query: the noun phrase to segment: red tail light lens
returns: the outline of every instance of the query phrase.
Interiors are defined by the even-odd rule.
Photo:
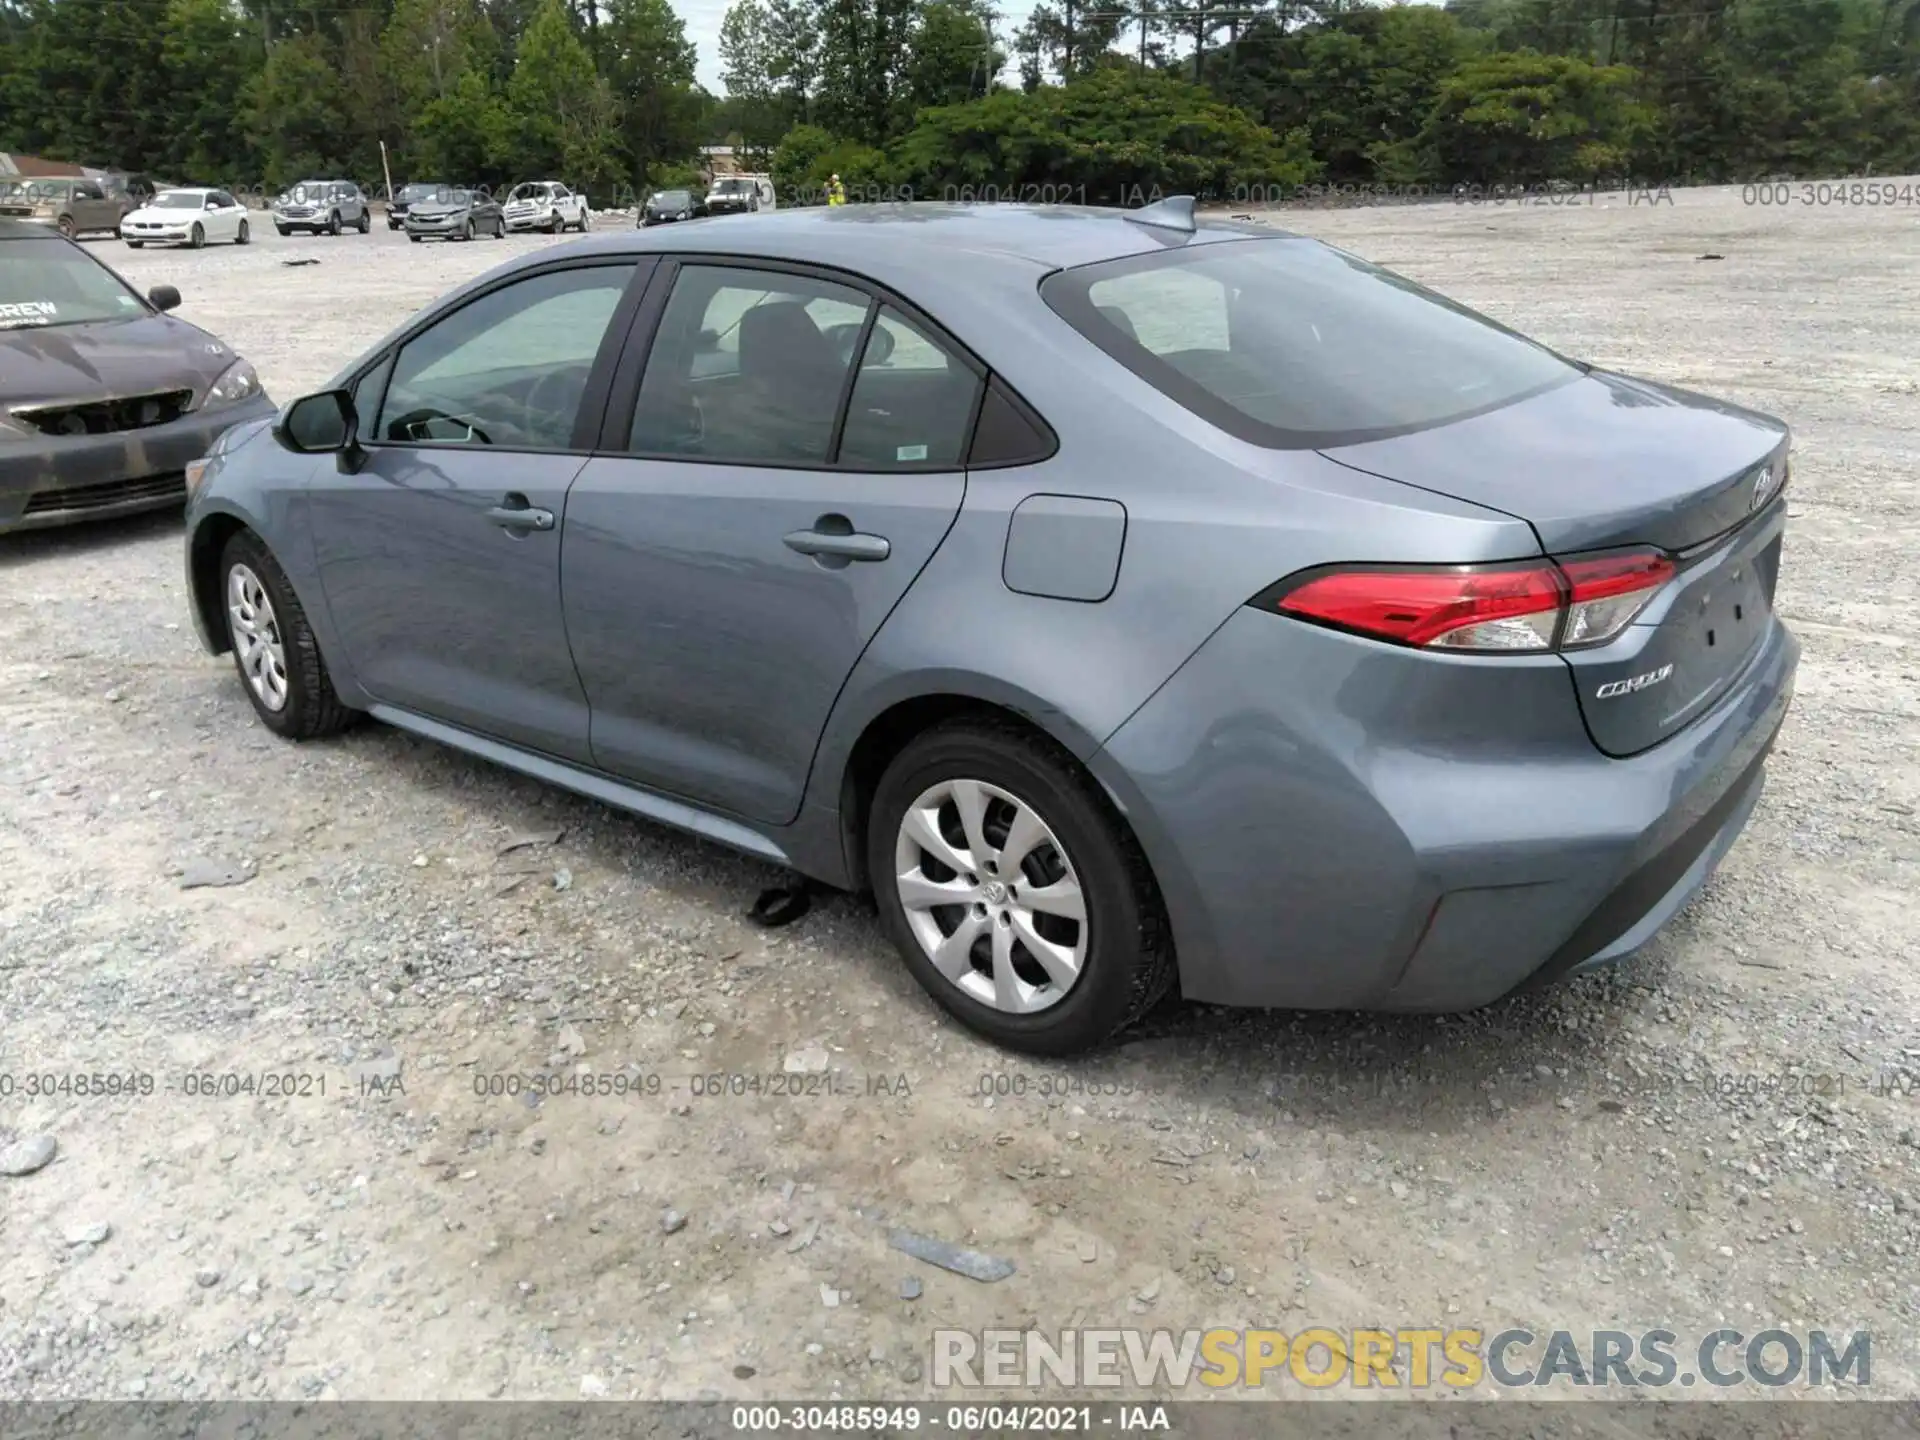
[[[1546,560],[1509,565],[1420,568],[1345,569],[1320,572],[1269,592],[1254,603],[1294,617],[1407,646],[1472,652],[1541,652],[1606,643],[1632,622],[1675,571],[1673,562],[1657,551],[1636,551],[1555,563]]]
[[[1674,575],[1676,567],[1668,557],[1652,550],[1562,561],[1560,567],[1569,585],[1568,620],[1560,642],[1561,648],[1579,648],[1603,643],[1616,637],[1647,605],[1662,586]]]

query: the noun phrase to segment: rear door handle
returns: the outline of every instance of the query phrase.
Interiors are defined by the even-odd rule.
[[[844,533],[816,528],[788,533],[783,539],[787,547],[799,553],[817,558],[875,562],[889,559],[891,542],[881,536],[848,531]]]
[[[555,518],[551,511],[530,506],[523,495],[509,495],[506,503],[485,511],[486,518],[503,528],[514,531],[546,531],[554,528]]]

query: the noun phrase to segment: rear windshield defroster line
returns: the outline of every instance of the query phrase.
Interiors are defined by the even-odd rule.
[[[1040,285],[1043,301],[1087,339],[1181,406],[1236,438],[1274,449],[1326,449],[1378,440],[1450,424],[1512,404],[1578,379],[1587,369],[1496,322],[1387,270],[1312,239],[1276,236],[1215,240],[1055,272]]]

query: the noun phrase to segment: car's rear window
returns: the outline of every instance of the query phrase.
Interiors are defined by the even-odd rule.
[[[1508,329],[1390,272],[1310,239],[1277,237],[1203,244],[1058,272],[1043,284],[1042,297],[1063,318],[1156,388],[1220,428],[1254,443],[1283,448],[1314,448],[1356,443],[1444,424],[1504,405],[1578,377],[1580,367]]]

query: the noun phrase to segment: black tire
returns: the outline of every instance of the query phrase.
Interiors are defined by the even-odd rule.
[[[495,220],[492,233],[494,238],[498,240],[505,240],[507,232],[503,217]]]
[[[58,217],[56,224],[57,231],[65,238],[71,240],[77,238],[78,233],[74,220],[69,216],[63,215]]]
[[[191,228],[189,241],[190,247],[196,249],[203,248],[205,244],[205,233],[202,225],[197,222]]]
[[[269,550],[251,531],[241,530],[229,539],[220,557],[218,597],[241,686],[263,724],[277,735],[294,740],[314,739],[339,732],[361,719],[361,713],[344,705],[335,692],[309,622],[286,576]],[[240,653],[226,599],[231,571],[238,564],[245,564],[259,579],[273,607],[277,631],[286,657],[287,701],[282,710],[272,710],[258,697],[241,667]]]
[[[1006,1048],[1039,1055],[1064,1056],[1096,1047],[1139,1019],[1169,991],[1175,978],[1173,950],[1161,900],[1144,855],[1095,783],[1062,748],[1015,723],[964,718],[938,726],[909,742],[888,766],[877,787],[867,816],[867,863],[881,919],[916,979],[940,1005],[969,1028]],[[932,785],[957,778],[979,779],[1017,796],[1043,819],[1071,859],[1087,905],[1088,946],[1079,976],[1067,993],[1047,1009],[1025,1015],[999,1011],[967,994],[936,971],[909,926],[898,893],[895,846],[901,820],[914,800]]]
[[[370,213],[363,208],[358,223],[357,228],[360,234],[364,235],[370,233],[371,223]]]
[[[130,239],[125,242],[129,248],[134,249],[142,248],[144,241]]]
[[[236,244],[244,246],[250,243],[250,231],[248,221],[243,219],[239,224],[236,234]]]
[[[421,235],[414,233],[409,233],[408,238],[413,243],[421,243],[422,239]]]
[[[469,218],[464,224],[462,235],[463,241],[472,242],[475,238],[476,233],[473,221]]]
[[[277,232],[280,236],[285,237],[291,233],[291,228],[283,225],[276,225]]]

